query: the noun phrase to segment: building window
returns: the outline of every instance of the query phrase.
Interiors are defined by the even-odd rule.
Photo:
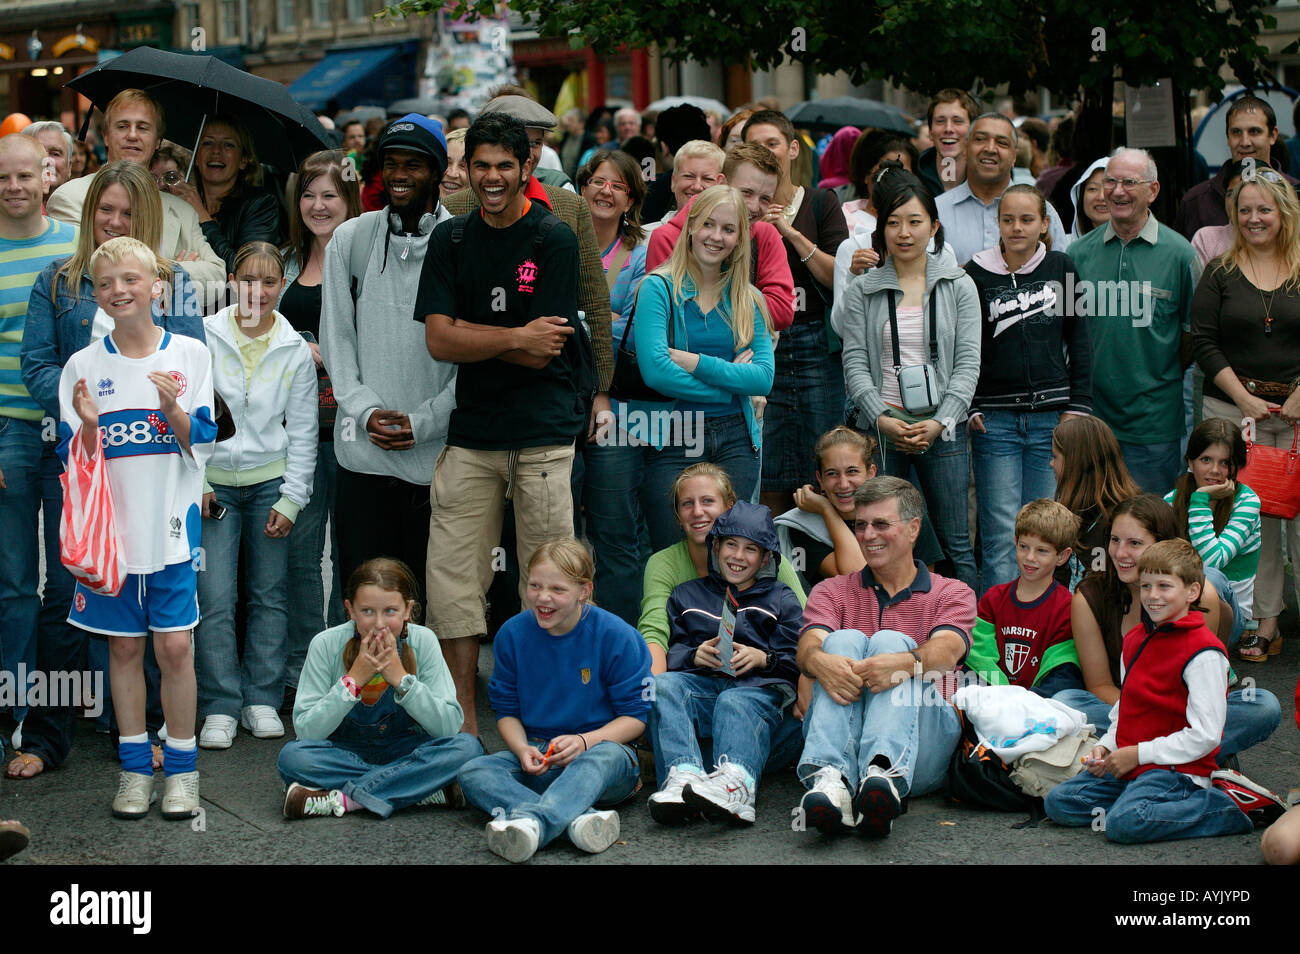
[[[330,25],[332,21],[332,0],[312,0],[312,18],[314,25],[321,27]]]
[[[186,38],[194,36],[194,30],[201,26],[199,4],[196,2],[188,2],[184,4],[184,29]]]
[[[239,0],[221,0],[221,29],[223,39],[240,39]]]
[[[295,32],[296,20],[295,0],[277,0],[277,28],[279,32]]]
[[[347,8],[349,21],[361,21],[368,18],[367,4],[366,0],[347,0]]]

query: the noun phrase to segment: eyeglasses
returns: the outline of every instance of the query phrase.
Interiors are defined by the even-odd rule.
[[[178,170],[173,169],[167,171],[161,176],[152,176],[160,189],[164,185],[173,185],[181,181],[182,177]]]
[[[1113,190],[1118,186],[1122,185],[1125,190],[1131,190],[1142,184],[1153,182],[1154,180],[1128,178],[1118,179],[1107,176],[1102,179],[1103,188],[1107,190]]]
[[[630,193],[630,189],[625,183],[600,177],[594,177],[588,180],[588,185],[599,192],[607,186],[614,192],[625,195]]]
[[[888,532],[895,527],[905,522],[902,520],[892,521],[879,518],[871,521],[855,521],[853,525],[854,533],[859,536],[864,535],[869,527],[880,535]]]

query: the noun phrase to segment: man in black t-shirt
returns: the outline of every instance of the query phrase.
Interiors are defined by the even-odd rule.
[[[478,119],[465,136],[470,182],[482,208],[442,224],[432,233],[414,313],[425,323],[427,347],[434,359],[457,362],[456,408],[451,414],[447,444],[434,470],[427,573],[428,622],[440,639],[466,719],[463,731],[477,734],[474,698],[479,636],[486,632],[485,599],[493,568],[492,548],[499,542],[505,499],[514,500],[519,566],[524,567],[541,542],[572,535],[573,520],[570,476],[575,437],[586,425],[586,408],[580,391],[577,328],[578,245],[573,230],[523,193],[529,172],[529,140],[521,121],[498,112]]]

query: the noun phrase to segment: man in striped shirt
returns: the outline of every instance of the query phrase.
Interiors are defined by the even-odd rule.
[[[801,803],[804,821],[827,834],[854,828],[877,838],[887,835],[910,794],[922,795],[939,788],[960,735],[960,719],[947,700],[957,686],[956,673],[967,653],[976,616],[976,596],[966,584],[930,573],[911,553],[920,529],[923,504],[920,494],[907,480],[878,476],[864,483],[855,494],[855,530],[867,565],[860,573],[830,578],[814,587],[807,601],[797,661],[802,673],[817,681],[806,717],[805,744],[797,772],[808,790]]]
[[[0,550],[0,670],[17,674],[20,662],[34,671],[38,614],[43,626],[65,626],[74,583],[57,559],[62,467],[55,452],[54,423],[43,426],[44,411],[21,383],[20,356],[29,296],[38,274],[50,261],[73,254],[77,228],[42,215],[44,147],[33,137],[13,134],[0,138],[0,524],[6,536]],[[42,616],[39,587],[38,516],[43,502],[45,509],[46,553],[51,555]]]

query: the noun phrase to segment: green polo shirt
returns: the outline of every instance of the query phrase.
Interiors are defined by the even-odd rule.
[[[1075,307],[1088,315],[1093,351],[1093,413],[1108,423],[1122,443],[1153,444],[1180,440],[1184,431],[1182,392],[1183,368],[1179,358],[1180,335],[1190,331],[1190,305],[1201,271],[1198,257],[1187,239],[1149,215],[1140,233],[1125,244],[1108,223],[1071,244],[1068,250],[1078,272],[1079,285],[1074,292]]]

